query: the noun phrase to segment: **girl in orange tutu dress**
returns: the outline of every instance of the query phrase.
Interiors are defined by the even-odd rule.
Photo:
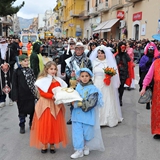
[[[50,153],[55,153],[55,149],[54,146],[55,144],[58,148],[61,142],[64,148],[67,144],[68,142],[67,129],[65,119],[65,109],[63,104],[55,105],[54,100],[54,96],[52,92],[52,89],[58,86],[65,87],[67,87],[67,85],[63,80],[58,77],[56,77],[57,70],[57,66],[56,65],[53,61],[50,61],[46,63],[46,64],[43,71],[39,76],[39,77],[35,83],[35,84],[38,88],[38,89],[40,96],[39,100],[37,102],[35,107],[35,111],[30,135],[30,144],[31,148],[33,146],[39,149],[41,148],[41,153],[46,153],[48,150],[48,144],[50,144]]]

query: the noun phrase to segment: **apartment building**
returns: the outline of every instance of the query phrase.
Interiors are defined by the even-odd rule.
[[[99,37],[102,38],[106,38],[110,39],[111,38],[118,39],[127,38],[140,39],[147,38],[151,39],[153,34],[155,34],[159,31],[160,33],[160,24],[158,23],[160,20],[160,7],[159,9],[160,0],[105,0],[86,0],[85,3],[85,10],[81,12],[80,16],[81,17],[79,18],[84,20],[84,24],[83,37],[89,38],[91,36],[95,33],[99,33]]]
[[[1,17],[0,18],[0,36],[9,36],[12,31],[12,34],[14,34],[13,27],[14,26],[13,22],[14,18],[8,15],[9,16]]]
[[[83,37],[83,30],[84,22],[83,20],[79,18],[79,14],[84,10],[85,6],[85,0],[58,0],[57,2],[57,6],[53,9],[58,13],[58,17],[56,22],[59,27],[61,28],[62,32],[62,37]]]
[[[99,38],[108,38],[121,39],[125,38],[140,39],[147,38],[151,39],[153,34],[160,33],[160,10],[159,3],[160,5],[160,0],[58,0],[56,5],[58,16],[57,23],[62,31],[62,37],[68,37],[73,36],[85,38],[89,38],[95,33],[99,33]]]

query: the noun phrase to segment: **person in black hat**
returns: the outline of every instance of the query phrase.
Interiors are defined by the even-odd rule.
[[[29,63],[29,60],[27,55],[23,54],[19,57],[20,66],[15,70],[13,74],[12,85],[12,96],[11,94],[12,100],[17,102],[18,110],[19,123],[20,129],[20,133],[23,134],[25,133],[25,124],[26,120],[25,120],[28,113],[30,116],[29,127],[31,127],[32,123],[33,116],[34,112],[35,101],[36,97],[36,90],[34,84],[36,79],[34,73],[32,69],[28,67]]]

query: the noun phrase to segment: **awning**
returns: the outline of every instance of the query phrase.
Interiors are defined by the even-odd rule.
[[[112,26],[117,22],[120,20],[118,19],[113,19],[103,22],[96,27],[93,32],[93,33],[100,32],[107,32],[111,31]]]

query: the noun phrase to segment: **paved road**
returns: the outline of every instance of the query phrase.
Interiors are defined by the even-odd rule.
[[[102,128],[102,134],[106,150],[105,152],[93,151],[89,155],[78,159],[85,160],[146,160],[160,160],[160,141],[154,139],[150,132],[150,110],[146,110],[144,105],[141,105],[137,103],[139,97],[138,88],[138,84],[136,89],[131,91],[125,90],[123,102],[122,113],[124,118],[123,122],[116,127],[112,128],[106,127]],[[26,124],[26,133],[23,135],[18,133],[19,132],[16,103],[14,106],[10,106],[6,105],[4,108],[0,108],[0,160],[50,160],[54,159],[59,160],[69,160],[73,150],[71,139],[69,145],[65,148],[60,147],[54,155],[49,153],[45,154],[41,154],[39,150],[29,147],[29,137],[30,131],[28,126]],[[69,118],[69,109],[66,105],[67,110],[66,119],[67,121]],[[71,138],[71,126],[68,126],[69,133]],[[138,73],[138,68],[136,65],[136,73]],[[138,79],[137,75],[136,77],[137,81]]]

